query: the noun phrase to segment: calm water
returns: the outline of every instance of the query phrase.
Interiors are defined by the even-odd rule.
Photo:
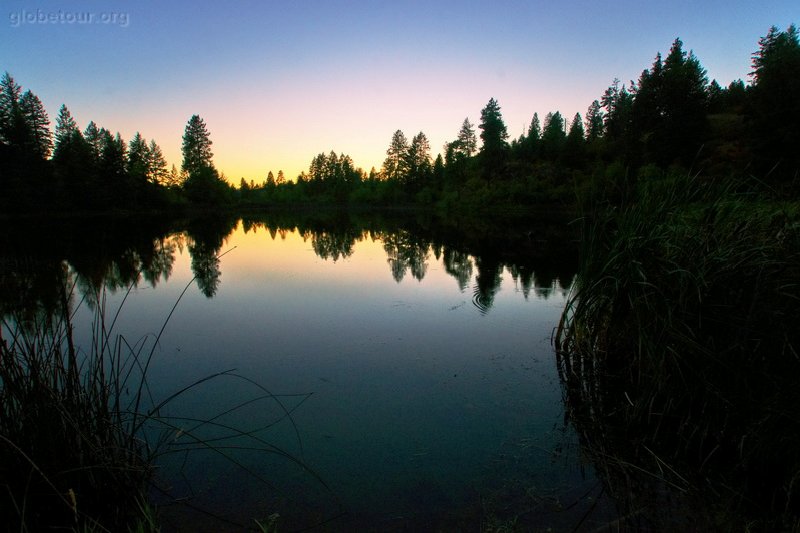
[[[154,498],[164,504],[165,530],[236,530],[277,513],[280,532],[312,527],[322,530],[483,529],[513,524],[560,530],[600,523],[595,503],[600,487],[589,466],[581,464],[576,435],[565,425],[560,386],[550,341],[574,273],[574,247],[564,226],[528,223],[512,229],[483,224],[364,222],[340,217],[334,220],[204,220],[141,226],[124,221],[80,231],[39,227],[33,235],[6,244],[18,251],[4,255],[4,266],[32,279],[31,283],[3,282],[4,312],[16,301],[46,308],[49,290],[29,288],[49,281],[62,263],[75,287],[76,339],[86,344],[96,304],[90,294],[104,294],[107,317],[122,309],[113,330],[133,345],[149,348],[177,301],[178,305],[155,349],[148,382],[154,403],[201,379],[227,370],[232,372],[199,384],[169,403],[160,413],[172,429],[153,424],[147,436],[165,435]],[[218,519],[169,502],[175,498],[215,515]],[[27,295],[9,296],[24,285]]]

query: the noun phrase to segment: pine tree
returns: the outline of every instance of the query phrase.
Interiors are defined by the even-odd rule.
[[[591,142],[595,141],[603,136],[603,112],[598,100],[594,100],[587,110],[585,121],[585,131],[587,140]]]
[[[177,187],[182,185],[184,178],[178,170],[174,163],[171,168],[167,177],[167,181],[166,185],[169,187]]]
[[[182,170],[190,176],[213,169],[211,146],[210,134],[207,129],[205,122],[197,115],[193,115],[188,122],[183,137],[182,151],[183,155]]]
[[[477,151],[477,140],[474,128],[467,117],[465,119],[457,137],[460,144],[460,148],[467,158],[471,156]]]
[[[434,162],[432,172],[432,181],[435,187],[440,189],[443,185],[446,170],[444,160],[441,154],[437,154],[437,156]]]
[[[523,144],[523,150],[526,155],[527,159],[532,160],[537,156],[540,144],[542,132],[538,113],[534,113],[533,117]]]
[[[582,119],[580,113],[576,113],[571,123],[564,146],[564,160],[567,165],[574,168],[581,168],[584,162],[585,150],[585,132]]]
[[[19,103],[20,112],[24,118],[25,128],[26,151],[41,159],[45,159],[49,158],[53,148],[53,137],[50,128],[50,121],[42,103],[38,97],[29,90],[21,96]]]
[[[126,146],[119,133],[114,136],[105,128],[101,128],[100,132],[101,140],[101,149],[99,166],[101,178],[105,181],[106,187],[119,193],[118,196],[123,197],[127,191],[122,191],[125,187],[126,167]]]
[[[126,161],[126,171],[130,178],[136,182],[142,183],[148,180],[150,155],[147,143],[140,133],[136,133],[129,143],[128,154]]]
[[[155,184],[164,185],[169,185],[169,173],[167,170],[167,163],[162,151],[155,140],[151,140],[148,147],[147,174],[148,181]]]
[[[406,166],[408,170],[405,185],[413,192],[417,191],[430,176],[432,169],[430,151],[430,143],[422,131],[415,136],[413,138],[406,154]]]
[[[795,25],[791,25],[785,32],[773,26],[765,37],[759,39],[759,49],[753,56],[753,69],[751,75],[753,82],[751,104],[752,143],[759,171],[764,175],[778,165],[773,172],[776,179],[800,176],[800,75],[800,35]]]
[[[101,138],[100,131],[94,121],[90,121],[85,130],[83,136],[88,145],[94,162],[98,162],[100,157],[101,145]]]
[[[401,130],[397,130],[393,135],[387,152],[387,157],[384,162],[382,171],[384,179],[394,181],[403,182],[408,174],[407,156],[409,147],[407,139]]]
[[[620,87],[619,79],[614,79],[611,86],[606,90],[600,101],[601,107],[605,109],[604,120],[604,137],[607,141],[610,153],[614,156],[627,160],[631,159],[634,155],[631,122],[631,110],[633,102],[633,95],[629,92],[624,84]]]
[[[638,148],[643,154],[644,162],[653,162],[664,163],[665,148],[663,144],[666,136],[665,128],[666,110],[664,68],[661,56],[658,52],[650,70],[645,70],[641,73],[638,83],[638,88],[631,109],[631,126],[635,137],[642,144]]]
[[[675,161],[687,166],[693,165],[707,133],[707,92],[706,88],[708,81],[705,70],[692,52],[683,52],[681,39],[675,39],[669,54],[663,63],[663,83],[661,100],[663,120],[660,130],[663,136],[656,150],[656,162],[665,165]]]
[[[21,86],[17,84],[8,72],[5,72],[0,82],[0,142],[14,146],[22,146],[25,138],[24,118],[20,108]]]
[[[80,134],[76,122],[66,106],[62,104],[56,122],[54,140],[53,160],[57,160],[66,157],[70,149],[70,145],[76,132]]]
[[[488,103],[481,112],[481,125],[480,123],[482,146],[480,152],[484,178],[496,176],[501,173],[506,159],[508,147],[506,140],[508,136],[507,130],[500,111],[500,105],[491,97]]]
[[[546,114],[541,141],[541,150],[543,158],[553,161],[557,160],[561,155],[566,139],[565,126],[565,122],[560,112],[550,113]]]

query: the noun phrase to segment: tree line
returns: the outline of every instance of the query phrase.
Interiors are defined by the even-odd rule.
[[[800,184],[800,63],[800,45],[797,28],[793,24],[784,31],[772,26],[754,54],[749,84],[737,79],[725,87],[708,77],[698,58],[676,38],[665,58],[658,52],[651,67],[643,70],[638,80],[623,84],[617,79],[581,114],[568,119],[558,111],[547,113],[542,120],[535,112],[525,133],[510,140],[498,101],[491,99],[481,111],[479,129],[480,147],[475,126],[466,118],[454,140],[446,144],[434,159],[428,139],[422,131],[409,139],[400,129],[392,135],[381,170],[353,168],[352,160],[344,154],[319,154],[295,182],[251,184],[239,191],[244,202],[273,203],[322,200],[376,205],[409,204],[471,209],[489,207],[570,204],[596,196],[617,202],[640,180],[675,174],[701,174],[709,178],[755,177],[780,193],[792,195]],[[343,170],[336,169],[341,160],[348,161]]]
[[[535,112],[526,133],[510,140],[499,103],[492,98],[482,110],[477,128],[466,118],[454,139],[434,158],[428,137],[421,131],[409,139],[401,129],[392,134],[382,167],[365,172],[347,154],[320,153],[312,159],[308,169],[292,180],[270,172],[262,183],[240,181],[238,187],[231,186],[214,166],[210,132],[198,114],[188,120],[183,139],[181,169],[168,168],[158,144],[137,134],[129,143],[91,121],[82,132],[64,104],[59,111],[54,130],[38,96],[20,87],[7,72],[0,82],[0,204],[5,210],[50,209],[156,209],[177,205],[264,205],[311,203],[374,205],[419,205],[469,210],[493,207],[570,204],[597,195],[617,201],[639,180],[673,173],[700,173],[709,177],[754,176],[784,194],[793,194],[800,182],[800,46],[797,27],[791,24],[784,32],[773,26],[759,42],[753,57],[749,83],[737,80],[724,87],[708,77],[698,58],[676,38],[665,58],[657,54],[651,67],[643,70],[638,80],[623,84],[616,78],[602,96],[589,105],[584,117],[578,112],[570,121],[555,110],[541,118]]]

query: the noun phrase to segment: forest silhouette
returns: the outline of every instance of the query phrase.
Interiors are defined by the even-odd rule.
[[[537,206],[574,207],[599,198],[614,204],[623,201],[639,182],[670,175],[699,174],[710,180],[753,176],[785,197],[797,192],[800,161],[800,46],[797,28],[792,24],[784,32],[773,26],[757,44],[748,83],[736,79],[726,87],[708,79],[699,59],[676,38],[665,58],[659,53],[638,80],[623,84],[616,78],[604,93],[589,105],[584,116],[564,117],[556,110],[541,118],[535,113],[526,133],[510,140],[498,100],[492,98],[483,109],[477,128],[466,118],[453,141],[447,143],[436,157],[425,134],[421,131],[409,139],[400,129],[393,134],[382,167],[365,172],[348,155],[322,152],[312,158],[308,169],[292,180],[270,171],[263,182],[241,180],[235,187],[214,166],[210,130],[198,114],[189,118],[183,138],[181,168],[169,167],[158,144],[137,134],[128,142],[91,121],[82,132],[65,104],[61,106],[52,133],[48,116],[38,96],[20,86],[7,71],[0,83],[0,207],[5,212],[161,211],[182,208],[262,207],[283,205],[420,206],[467,212]]]

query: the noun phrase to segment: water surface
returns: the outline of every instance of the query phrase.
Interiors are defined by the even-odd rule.
[[[504,229],[456,225],[300,221],[209,219],[161,227],[124,246],[110,229],[91,240],[113,239],[120,247],[113,252],[74,243],[52,256],[37,250],[37,265],[60,257],[76,284],[76,338],[85,344],[96,303],[84,295],[101,294],[108,316],[121,307],[114,331],[132,343],[150,344],[169,317],[147,375],[154,404],[187,385],[219,372],[230,372],[200,384],[169,403],[161,412],[172,426],[161,449],[168,452],[160,457],[157,481],[166,529],[235,530],[277,513],[280,531],[315,527],[320,530],[456,528],[470,530],[516,524],[561,530],[592,523],[593,500],[601,490],[590,469],[580,462],[576,435],[565,425],[560,386],[550,341],[574,273],[574,246],[564,228],[532,225]],[[185,505],[168,505],[176,498],[204,511],[198,514]],[[229,438],[237,430],[255,431],[252,435]]]

